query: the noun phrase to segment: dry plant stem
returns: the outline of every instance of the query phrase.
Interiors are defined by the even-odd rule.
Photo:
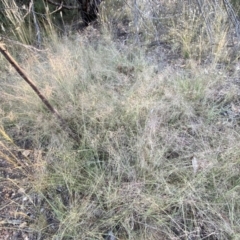
[[[12,44],[21,46],[28,49],[29,50],[33,51],[42,52],[46,51],[46,49],[39,49],[33,46],[21,43],[17,41],[15,41],[6,37],[7,36],[2,36],[1,35],[0,40],[4,41],[3,40],[6,42],[6,41]]]
[[[29,5],[29,11],[31,11],[33,16],[33,20],[35,28],[37,40],[38,49],[39,48],[41,47],[41,43],[42,41],[40,27],[37,20],[36,13],[34,7],[34,5],[33,0],[31,0],[30,4]]]
[[[234,25],[235,27],[236,33],[239,39],[240,35],[240,22],[238,18],[237,17],[236,13],[232,7],[231,3],[227,0],[224,0],[223,2],[226,10],[230,19]]]
[[[19,74],[30,86],[35,92],[46,106],[53,115],[59,120],[60,124],[60,125],[68,134],[74,141],[79,142],[79,140],[77,136],[75,134],[68,126],[65,120],[60,116],[58,112],[49,102],[42,94],[38,89],[36,85],[33,82],[27,75],[24,71],[13,58],[9,53],[3,43],[0,43],[0,51],[3,55],[8,61],[15,69]]]
[[[51,0],[44,0],[47,2],[60,8],[59,10],[62,8],[69,10],[78,9],[78,7],[74,6],[67,5],[63,5],[63,2],[59,3]]]

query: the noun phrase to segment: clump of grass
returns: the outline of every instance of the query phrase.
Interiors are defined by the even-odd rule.
[[[0,98],[1,106],[1,121],[4,128],[4,140],[11,139],[22,148],[38,151],[31,166],[35,171],[29,174],[31,189],[27,194],[38,196],[36,220],[31,222],[31,226],[40,236],[61,239],[102,239],[112,232],[118,239],[238,239],[240,232],[239,217],[239,151],[238,92],[233,89],[240,89],[235,81],[228,77],[224,67],[220,72],[214,61],[206,67],[195,60],[193,41],[195,37],[191,35],[188,41],[189,60],[184,69],[171,65],[159,72],[145,58],[145,52],[130,44],[123,47],[104,36],[97,41],[88,42],[84,36],[77,36],[71,40],[55,38],[46,51],[33,53],[29,50],[23,63],[26,71],[36,82],[44,94],[81,139],[81,143],[75,143],[65,134],[30,89],[10,68],[6,68],[7,75],[3,75]]]
[[[48,6],[42,1],[29,3],[29,5],[25,5],[14,0],[12,1],[3,0],[1,4],[2,4],[4,24],[2,24],[2,33],[5,39],[7,39],[10,43],[12,42],[17,43],[12,40],[18,41],[20,45],[24,44],[33,45],[41,48],[46,38],[50,39],[54,37],[59,30],[59,27],[54,23],[53,18]],[[37,7],[37,10],[34,8]]]
[[[26,16],[23,11],[20,11],[18,6],[15,1],[7,1],[3,0],[2,4],[4,8],[5,18],[9,23],[10,26],[12,26],[11,33],[15,38],[19,40],[23,43],[30,43],[29,39],[31,31],[26,23],[24,19]]]
[[[229,52],[227,49],[228,39],[227,39],[229,28],[227,20],[228,17],[226,12],[223,11],[223,6],[219,5],[215,5],[210,3],[206,3],[206,4],[202,6],[197,8],[194,4],[185,6],[185,12],[178,18],[173,20],[175,27],[171,28],[171,34],[176,47],[180,47],[182,54],[184,58],[194,58],[200,62],[204,61],[208,58],[213,62],[218,62],[223,60],[227,61]]]
[[[59,129],[56,122],[45,110],[28,87],[17,77],[14,85],[4,84],[1,99],[3,111],[2,120],[9,132],[17,139],[20,132],[32,143],[29,147],[47,150],[46,165],[36,169],[36,174],[40,173],[41,185],[33,181],[33,191],[44,196],[46,212],[51,211],[59,226],[54,235],[59,238],[90,238],[99,239],[111,229],[118,238],[129,239],[165,239],[185,239],[191,237],[214,239],[228,239],[239,234],[238,214],[238,172],[237,167],[239,163],[237,151],[239,139],[237,132],[238,126],[227,127],[223,124],[226,120],[220,115],[221,103],[215,103],[218,98],[217,86],[224,84],[223,76],[216,73],[214,69],[204,72],[201,67],[174,72],[170,67],[159,74],[139,55],[133,52],[134,58],[129,59],[123,50],[119,51],[114,44],[106,46],[100,42],[97,46],[93,47],[79,38],[72,42],[65,40],[50,48],[46,54],[39,53],[39,57],[29,54],[29,60],[25,64],[25,68],[41,87],[42,91],[57,108],[75,132],[82,136],[80,145],[73,144]],[[192,159],[194,155],[201,166],[195,176],[192,167]],[[44,235],[50,230],[44,226],[41,231]],[[14,115],[14,122],[10,118],[10,113]],[[50,224],[46,214],[46,225]]]

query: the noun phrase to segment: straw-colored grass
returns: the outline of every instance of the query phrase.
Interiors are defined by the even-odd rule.
[[[0,62],[5,65],[0,86],[0,129],[1,157],[14,166],[16,154],[11,156],[11,149],[19,148],[25,157],[27,164],[20,166],[28,180],[25,196],[32,200],[32,207],[35,211],[34,216],[27,224],[28,230],[41,239],[103,239],[112,233],[118,239],[232,239],[237,240],[240,236],[240,180],[239,89],[239,84],[236,80],[239,70],[232,67],[228,72],[230,57],[225,61],[221,61],[231,55],[227,50],[227,38],[220,37],[228,33],[219,31],[220,24],[216,21],[216,30],[212,30],[217,41],[217,47],[204,44],[197,40],[198,45],[194,45],[197,32],[189,33],[188,28],[197,31],[192,21],[185,19],[182,26],[175,22],[165,33],[172,43],[172,52],[176,53],[179,59],[172,59],[167,67],[161,68],[156,56],[152,56],[151,61],[146,59],[146,48],[131,44],[136,40],[134,36],[124,45],[115,41],[107,31],[90,43],[84,35],[75,35],[70,38],[58,38],[47,44],[47,50],[35,52],[25,50],[25,58],[20,63],[42,92],[80,138],[80,144],[71,140],[33,92],[1,57]],[[25,188],[20,183],[16,182],[17,187]],[[206,56],[210,48],[210,61]],[[183,56],[187,58],[181,66]],[[157,26],[152,23],[152,27],[156,30]]]

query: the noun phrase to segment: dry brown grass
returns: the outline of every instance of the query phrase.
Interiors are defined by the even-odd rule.
[[[186,13],[175,21],[162,19],[168,28],[163,36],[171,42],[171,50],[163,51],[170,64],[163,68],[156,54],[146,61],[147,44],[153,39],[145,37],[145,47],[136,47],[134,35],[128,34],[126,45],[113,41],[111,35],[105,31],[93,41],[89,42],[85,35],[77,35],[62,39],[55,39],[44,52],[25,51],[21,64],[75,132],[83,137],[80,144],[75,143],[65,134],[29,88],[1,58],[0,62],[6,64],[1,82],[0,106],[1,140],[2,147],[11,139],[21,151],[31,150],[22,154],[29,160],[26,176],[29,182],[22,185],[16,179],[8,180],[28,199],[22,211],[31,206],[33,218],[29,217],[23,229],[17,225],[22,232],[31,232],[33,238],[46,239],[103,239],[111,230],[117,239],[207,239],[211,240],[238,239],[240,235],[239,176],[240,162],[239,147],[239,116],[240,112],[238,70],[227,47],[227,32],[223,32],[220,23],[226,15],[218,16],[221,20],[212,20],[216,29],[212,30],[217,43],[213,48],[205,38],[203,43],[197,39],[200,21],[196,18],[186,19]],[[10,153],[0,150],[5,154],[2,158],[8,161],[12,146],[9,142]],[[180,1],[170,9],[174,13],[184,1]],[[149,20],[148,31],[159,29]],[[13,226],[5,222],[0,229]],[[128,9],[125,17],[131,17],[131,13]],[[160,46],[165,50],[167,45]],[[156,53],[159,46],[155,46]]]

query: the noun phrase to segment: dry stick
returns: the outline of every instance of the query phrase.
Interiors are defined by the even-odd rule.
[[[27,75],[24,71],[13,58],[9,53],[3,43],[0,43],[0,51],[8,61],[15,69],[19,74],[30,86],[35,92],[46,106],[53,115],[59,120],[60,124],[60,125],[68,134],[74,141],[79,142],[79,140],[75,133],[71,130],[65,120],[60,116],[58,112],[49,102],[42,94],[38,89],[36,85],[33,82]]]

